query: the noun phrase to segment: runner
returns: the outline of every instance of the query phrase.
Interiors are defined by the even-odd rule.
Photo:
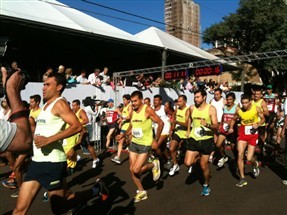
[[[224,163],[228,161],[228,157],[226,156],[223,144],[225,140],[229,141],[231,143],[231,147],[234,154],[235,158],[237,157],[235,150],[235,146],[237,138],[237,124],[234,125],[234,132],[231,134],[227,133],[230,127],[231,120],[233,119],[235,112],[240,109],[239,108],[237,104],[235,104],[235,100],[236,98],[234,93],[230,93],[226,95],[226,104],[223,109],[223,113],[221,122],[219,128],[218,136],[216,144],[216,146],[218,149],[221,157],[218,162],[218,167],[223,167]]]
[[[120,126],[121,125],[120,129],[120,133],[125,133],[128,128],[130,124],[130,122],[132,111],[132,106],[130,102],[131,98],[132,97],[128,94],[124,94],[126,95],[123,95],[123,102],[124,106],[121,117],[119,121]],[[111,159],[114,162],[118,164],[121,164],[121,162],[120,158],[123,146],[123,145],[125,142],[128,146],[130,143],[130,135],[127,135],[127,137],[120,140],[118,143],[117,155]]]
[[[209,158],[210,154],[214,149],[214,131],[218,129],[218,122],[216,110],[213,106],[207,103],[206,102],[207,92],[203,89],[199,89],[194,92],[194,104],[188,109],[190,110],[191,124],[189,122],[188,128],[188,132],[190,133],[190,137],[187,142],[185,158],[184,162],[187,167],[192,166],[197,160],[198,156],[200,156],[200,165],[203,172],[204,180],[202,195],[207,196],[210,194],[209,181],[210,176],[209,163]],[[190,127],[192,123],[192,128],[191,133],[190,131]]]
[[[223,112],[223,107],[225,106],[226,102],[222,95],[223,92],[221,88],[218,88],[214,89],[214,98],[211,99],[209,103],[215,107],[217,112],[217,116],[218,124],[220,124],[222,118]],[[216,144],[219,133],[216,131],[215,130],[214,137],[214,144],[215,142]],[[209,162],[212,163],[214,159],[213,160],[214,154],[214,152],[213,151],[210,155]]]
[[[255,160],[254,155],[256,145],[258,142],[258,128],[264,124],[265,120],[263,113],[259,107],[252,105],[251,98],[249,95],[243,94],[241,97],[242,108],[238,109],[235,114],[230,124],[229,133],[234,133],[234,126],[237,122],[237,118],[241,120],[241,124],[239,128],[237,143],[238,155],[238,165],[240,176],[240,181],[235,185],[238,187],[242,187],[247,185],[247,181],[245,177],[244,170],[244,155],[247,146],[247,160],[252,164],[252,168],[254,177],[258,177],[260,172],[259,168],[258,161]]]
[[[134,91],[131,95],[131,100],[133,108],[132,116],[130,125],[126,132],[121,134],[117,136],[118,141],[123,138],[131,132],[132,134],[132,143],[130,144],[129,151],[130,169],[132,176],[134,182],[137,187],[137,193],[134,199],[134,202],[138,202],[144,200],[148,198],[147,191],[143,187],[140,177],[140,175],[150,169],[152,169],[153,176],[153,180],[156,181],[160,178],[160,164],[158,159],[153,160],[153,162],[145,164],[146,160],[147,162],[148,155],[152,145],[157,145],[163,128],[163,124],[162,120],[158,117],[152,108],[147,106],[148,105],[143,104],[143,97],[142,92],[138,91]],[[152,121],[158,124],[157,134],[153,140]]]
[[[174,127],[175,127],[174,131],[170,145],[170,153],[172,158],[173,166],[169,171],[169,175],[172,176],[177,172],[178,172],[180,168],[177,161],[177,148],[180,143],[184,140],[188,140],[188,135],[187,130],[190,113],[190,111],[187,105],[186,106],[187,98],[185,95],[180,95],[177,100],[177,109],[175,110],[174,117],[174,121],[171,121],[172,125],[172,131]]]

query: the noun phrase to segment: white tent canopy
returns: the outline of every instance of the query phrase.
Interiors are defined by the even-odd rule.
[[[147,29],[143,31],[142,31],[135,35],[138,41],[148,44],[153,45],[171,50],[183,53],[190,55],[196,56],[200,58],[208,59],[209,60],[217,59],[219,58],[205,51],[190,44],[171,35],[161,30],[154,27],[151,27]]]
[[[145,44],[149,46],[154,46],[167,49],[187,55],[203,59],[213,60],[218,58],[192,45],[166,33],[154,27],[151,27],[135,35],[130,34],[124,31],[79,11],[54,0],[46,0],[48,1],[40,0],[12,0],[14,1],[7,0],[3,0],[0,5],[0,16],[12,17],[16,19],[26,20],[65,28],[104,36],[123,40],[127,40],[131,42]]]

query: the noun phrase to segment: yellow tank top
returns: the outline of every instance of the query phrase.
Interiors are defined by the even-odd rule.
[[[36,122],[38,116],[41,111],[41,108],[39,108],[39,109],[35,111],[31,110],[30,111],[30,116],[32,116]]]
[[[75,114],[81,124],[83,121],[82,117],[81,119],[80,116],[80,111],[83,109],[79,109]],[[86,129],[86,125],[82,125],[83,128]]]
[[[200,124],[201,120],[204,119],[207,123],[207,124],[211,125],[211,119],[209,114],[210,104],[206,104],[208,105],[202,110],[197,109],[194,105],[194,108],[191,116],[192,120],[192,129],[190,135],[190,137],[198,141],[199,140],[206,140],[212,138],[213,138],[214,132],[210,129],[205,127]]]
[[[135,111],[133,111],[132,120],[131,118],[132,130],[132,142],[133,142],[140,145],[151,146],[153,140],[152,121],[150,118],[146,118],[145,114],[147,106],[145,105],[144,105],[141,111],[138,113]]]
[[[122,118],[123,116],[124,118],[128,116],[129,116],[129,110],[130,104],[126,106],[123,108],[122,114]],[[130,122],[125,121],[122,126],[121,129],[122,130],[127,130],[130,124]]]
[[[257,107],[256,105],[252,105],[251,109],[244,112],[241,108],[238,113],[241,119],[241,124],[245,126],[247,125],[251,125],[258,122],[258,113],[256,107]]]
[[[185,115],[188,108],[187,105],[185,108],[181,109],[177,109],[176,114],[176,121],[180,122],[185,123],[186,119],[186,115]],[[176,129],[175,134],[177,134],[180,138],[185,139],[187,139],[186,135],[187,127],[182,126],[180,125],[176,125]]]
[[[261,111],[263,111],[261,104],[262,104],[263,99],[259,99],[261,100],[258,100],[256,103],[253,99],[252,104],[254,105],[259,108],[260,108]],[[260,126],[264,126],[267,124],[264,123]],[[258,121],[259,121],[260,117],[258,117]]]

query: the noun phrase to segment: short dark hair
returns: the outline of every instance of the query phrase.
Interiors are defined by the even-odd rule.
[[[235,93],[231,92],[227,94],[226,97],[226,98],[231,97],[232,97],[234,101],[236,98],[236,97]]]
[[[73,100],[72,103],[75,103],[80,106],[80,100],[76,99],[77,100]]]
[[[129,101],[131,100],[131,95],[129,94],[124,94],[123,97],[124,98]]]
[[[219,91],[221,95],[222,93],[223,92],[221,88],[217,88],[213,90],[215,91],[213,92]]]
[[[30,96],[30,99],[34,99],[34,101],[40,103],[41,101],[41,96],[39,94],[35,94],[35,95]]]
[[[251,95],[247,94],[242,94],[241,97],[241,101],[246,99],[250,101],[251,99]]]
[[[144,98],[144,100],[148,100],[150,103],[151,101],[149,97],[145,97],[147,98]]]
[[[60,93],[62,93],[66,87],[67,80],[66,79],[65,75],[60,73],[52,73],[48,75],[48,78],[50,78],[54,77],[56,81],[57,85],[62,85],[62,89],[61,89]]]
[[[205,90],[201,88],[199,89],[195,91],[194,90],[194,95],[198,93],[200,93],[203,97],[206,96],[207,96],[207,94]]]
[[[187,99],[186,95],[179,95],[178,98],[182,98],[186,103]]]
[[[131,94],[131,98],[136,96],[140,99],[143,99],[143,95],[141,91],[135,91]]]
[[[158,99],[162,100],[162,96],[158,94],[153,97],[155,98],[160,98]]]

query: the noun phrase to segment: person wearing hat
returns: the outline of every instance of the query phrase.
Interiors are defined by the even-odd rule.
[[[116,127],[117,127],[117,123],[118,115],[120,115],[120,112],[118,108],[115,108],[114,101],[114,100],[110,98],[110,99],[107,100],[108,104],[108,106],[106,112],[106,117],[108,128],[109,130],[106,139],[106,148],[108,148],[110,146],[111,138],[114,132]]]
[[[273,123],[276,116],[276,97],[274,93],[273,92],[273,88],[271,84],[270,84],[265,88],[267,88],[267,92],[266,93],[263,97],[264,101],[266,102],[267,108],[269,112],[269,116],[266,116],[267,130],[267,138],[272,139],[273,133]]]

